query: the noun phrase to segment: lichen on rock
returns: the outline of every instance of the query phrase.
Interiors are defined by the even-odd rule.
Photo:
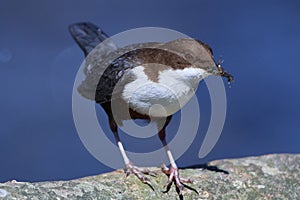
[[[184,188],[184,199],[300,199],[300,154],[275,154],[256,157],[250,157],[238,159],[230,159],[214,161],[206,165],[199,165],[200,168],[181,169],[180,174],[184,177],[191,177],[194,181],[193,187],[197,190],[199,194]],[[83,199],[81,200],[96,199],[102,200],[109,199],[120,199],[124,200],[141,199],[177,199],[178,197],[174,188],[171,188],[170,193],[162,193],[168,177],[161,173],[159,168],[151,168],[149,169],[158,173],[157,177],[150,177],[154,191],[148,186],[142,183],[134,176],[130,176],[126,178],[122,170],[119,170],[109,173],[72,180],[66,181],[58,181],[40,182],[34,183],[11,181],[4,183],[0,183],[0,200],[5,199],[13,199],[17,200],[28,199],[38,200],[49,199]]]

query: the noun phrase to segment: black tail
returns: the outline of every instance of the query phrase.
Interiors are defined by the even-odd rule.
[[[89,22],[80,22],[82,23],[77,23],[69,25],[69,30],[72,36],[77,43],[84,52],[85,56],[87,56],[95,47],[109,37],[108,36],[108,35],[101,30],[100,28],[93,24]]]

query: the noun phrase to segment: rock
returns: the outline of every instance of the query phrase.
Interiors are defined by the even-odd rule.
[[[184,199],[287,199],[300,199],[300,154],[276,154],[257,157],[250,157],[239,159],[233,159],[214,161],[206,165],[193,166],[198,168],[181,169],[180,173],[182,177],[192,177],[195,184],[188,184],[199,192],[199,195],[190,190],[184,189]],[[67,181],[56,181],[32,183],[12,181],[4,183],[0,183],[0,200],[5,199],[14,199],[18,200],[27,199],[37,200],[50,199],[85,199],[83,200],[96,199],[102,200],[109,199],[120,199],[124,200],[141,199],[179,199],[173,186],[168,194],[162,193],[163,187],[167,180],[167,177],[161,173],[159,168],[151,168],[149,169],[158,173],[158,177],[150,177],[154,191],[148,186],[140,182],[136,177],[132,175],[126,178],[122,170],[119,170],[109,173]]]

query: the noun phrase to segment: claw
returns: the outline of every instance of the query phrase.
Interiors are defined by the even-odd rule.
[[[173,182],[171,181],[172,182],[168,181],[166,185],[163,186],[166,187],[166,190],[162,192],[164,193],[168,193],[171,187]]]
[[[176,190],[181,200],[183,188],[186,188],[195,192],[198,194],[197,190],[185,184],[186,183],[192,183],[194,182],[190,179],[183,178],[179,176],[178,170],[175,166],[174,168],[171,164],[170,168],[166,167],[167,166],[163,164],[161,168],[163,173],[167,175],[168,177],[168,181],[166,185],[163,187],[166,187],[166,190],[162,192],[165,193],[167,193],[170,189],[173,182],[175,185]]]
[[[198,191],[195,189],[183,183],[182,183],[184,187],[192,191],[193,191],[199,195]]]
[[[128,165],[127,163],[124,170],[125,172],[125,177],[127,178],[130,174],[134,174],[141,182],[147,185],[154,191],[154,189],[150,183],[149,184],[150,179],[142,175],[143,174],[153,176],[157,175],[156,174],[155,172],[152,172],[147,169],[143,169],[136,167],[131,161]]]

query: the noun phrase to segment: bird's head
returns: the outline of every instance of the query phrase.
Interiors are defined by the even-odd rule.
[[[182,57],[187,61],[192,64],[193,67],[203,69],[209,73],[214,75],[226,77],[229,83],[233,81],[233,77],[230,73],[226,72],[222,66],[221,67],[222,62],[220,62],[220,61],[216,63],[213,56],[213,52],[210,46],[203,42],[199,40],[197,40],[190,38],[182,38],[175,40],[166,43],[161,47],[167,50],[172,52]]]

